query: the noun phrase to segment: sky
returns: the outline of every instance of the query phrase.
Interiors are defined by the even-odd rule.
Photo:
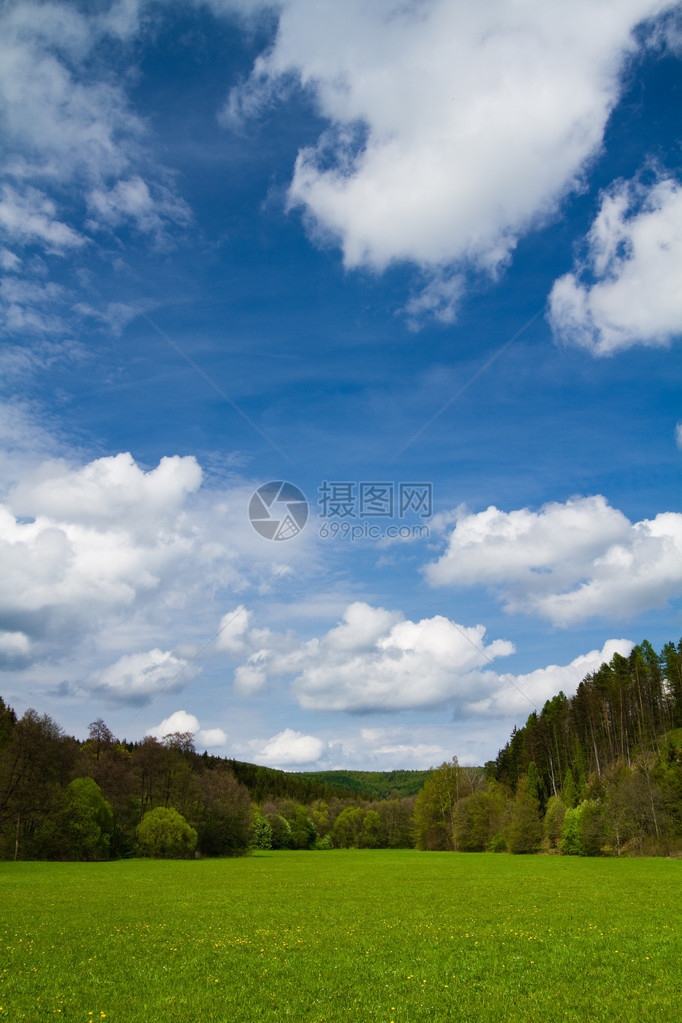
[[[587,673],[646,638],[658,649],[682,636],[682,8],[659,0],[272,0],[103,0],[65,3],[7,0],[0,10],[0,424],[0,694],[20,715],[32,706],[81,739],[99,717],[122,739],[192,730],[198,750],[289,770],[428,768],[456,755],[464,765],[493,760],[512,730],[561,690],[570,696]]]

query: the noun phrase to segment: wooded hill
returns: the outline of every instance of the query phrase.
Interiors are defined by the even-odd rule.
[[[431,770],[396,770],[388,772],[343,770],[334,771],[302,772],[296,776],[317,783],[341,788],[345,791],[376,799],[401,798],[415,795],[420,791]]]

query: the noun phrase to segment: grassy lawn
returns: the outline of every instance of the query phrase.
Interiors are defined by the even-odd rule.
[[[499,1023],[503,1021],[675,1021],[682,1018],[681,952],[682,861],[628,860],[355,850],[305,853],[262,853],[240,860],[128,861],[99,864],[0,863],[0,1021],[76,1020],[115,1023],[256,1023],[267,1020],[340,1021]]]

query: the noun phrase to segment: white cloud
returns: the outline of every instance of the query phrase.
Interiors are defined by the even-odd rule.
[[[317,762],[322,755],[325,748],[325,743],[316,737],[287,728],[267,740],[254,740],[249,744],[259,763],[273,767],[282,768],[293,765],[307,765]]]
[[[513,674],[498,669],[497,661],[515,652],[512,644],[501,639],[486,644],[483,625],[465,628],[440,616],[416,622],[357,601],[348,608],[343,623],[319,637],[306,641],[270,634],[270,646],[254,642],[247,633],[243,642],[257,648],[241,668],[258,675],[257,689],[276,678],[289,677],[293,694],[304,709],[326,712],[388,712],[449,706],[452,726],[474,720],[507,720],[509,728],[561,691],[571,696],[583,678],[618,653],[627,657],[635,644],[626,639],[608,639],[601,650],[592,650],[563,665],[552,664],[527,673]],[[443,736],[434,744],[433,734],[400,725],[393,727],[364,727],[359,735],[343,737],[344,763],[356,753],[364,762],[373,757],[375,765],[400,756],[403,762],[433,763],[454,751],[443,744]],[[369,629],[363,627],[362,616],[377,624],[379,615],[384,616],[383,625],[368,642]],[[324,756],[325,765],[336,761],[335,739]],[[466,748],[466,734],[457,733],[457,743]],[[263,755],[264,745],[252,744],[259,755]],[[355,642],[351,641],[354,622],[358,626]],[[345,637],[342,644],[335,642],[340,632]]]
[[[682,421],[680,421],[676,424],[675,431],[675,439],[677,447],[682,451]]]
[[[87,200],[93,214],[92,227],[104,226],[115,228],[127,222],[131,222],[139,232],[153,235],[158,244],[166,240],[166,229],[171,222],[186,226],[191,221],[191,213],[186,203],[164,186],[156,184],[151,191],[147,183],[139,176],[119,181],[110,190],[94,189]]]
[[[607,355],[636,345],[663,346],[682,333],[682,289],[680,285],[680,268],[682,264],[682,186],[672,178],[665,178],[648,187],[632,182],[618,181],[602,198],[601,208],[588,235],[588,253],[584,265],[556,280],[550,296],[550,320],[557,337],[589,349],[596,355]],[[584,283],[581,279],[588,272],[595,283]]]
[[[248,632],[251,613],[242,605],[238,605],[235,609],[224,615],[220,622],[218,638],[216,642],[216,649],[237,654],[242,652],[245,648],[245,640]]]
[[[202,478],[202,470],[193,456],[163,457],[156,468],[146,472],[137,465],[129,452],[97,459],[77,470],[62,462],[49,462],[29,475],[13,490],[9,500],[12,507],[19,515],[48,516],[53,520],[63,519],[88,525],[104,522],[111,524],[126,522],[145,532],[145,519],[153,520],[153,528],[157,527],[160,519],[172,517],[184,503],[188,494],[198,491]]]
[[[163,738],[170,734],[181,732],[187,732],[196,733],[199,729],[199,722],[195,715],[190,714],[184,710],[180,710],[175,712],[161,722],[158,726],[147,730],[146,734],[158,737]]]
[[[172,248],[171,229],[189,225],[191,216],[188,206],[176,192],[174,175],[154,158],[150,128],[132,111],[126,88],[136,51],[128,47],[139,26],[139,12],[147,1],[119,0],[97,11],[70,3],[10,0],[0,7],[0,133],[3,151],[2,176],[5,184],[0,184],[0,242],[8,245],[0,254],[3,269],[17,271],[23,259],[23,276],[41,285],[43,275],[51,273],[51,257],[63,257],[85,249],[108,260],[113,256],[94,244],[92,232],[130,227],[146,235],[156,249]],[[0,325],[12,333],[66,333],[75,313],[82,312],[89,303],[72,299],[68,306],[42,303],[37,292],[33,300],[7,305],[4,296],[0,297]],[[111,72],[111,38],[117,44],[116,75]],[[87,288],[86,275],[72,275],[73,287]],[[116,305],[110,303],[101,321],[112,315],[117,328]],[[44,257],[38,268],[34,249],[39,246]]]
[[[572,696],[586,675],[595,671],[604,663],[609,663],[616,652],[627,658],[635,644],[627,639],[611,639],[606,642],[601,650],[593,650],[574,659],[567,665],[552,665],[529,672],[516,675],[506,674],[495,682],[492,691],[469,704],[466,711],[474,716],[489,717],[513,717],[517,720],[525,720],[532,705],[540,710],[546,701],[563,691],[566,696]]]
[[[0,228],[8,237],[10,241],[25,244],[37,241],[42,242],[46,252],[59,254],[66,250],[81,247],[85,242],[85,238],[56,217],[57,211],[55,203],[35,188],[26,188],[23,194],[8,186],[3,186],[0,193]]]
[[[11,251],[3,247],[4,248],[0,248],[0,268],[5,271],[15,271],[21,266],[21,260]]]
[[[0,658],[12,659],[26,657],[30,651],[30,640],[24,633],[15,631],[0,631]]]
[[[116,703],[131,704],[143,703],[150,698],[156,697],[162,691],[169,693],[176,692],[197,673],[197,669],[188,665],[187,661],[177,657],[170,651],[163,651],[157,648],[146,652],[141,652],[122,656],[113,664],[95,673],[89,681],[89,686],[99,696]]]
[[[0,630],[24,632],[30,639],[36,664],[58,657],[74,664],[85,655],[88,673],[107,656],[143,649],[165,649],[181,640],[193,649],[210,638],[215,615],[208,606],[272,576],[274,552],[263,550],[245,515],[253,484],[235,484],[219,489],[201,488],[202,470],[192,456],[163,458],[157,467],[145,471],[126,453],[78,465],[51,460],[23,472],[0,506],[0,559],[3,565],[3,584],[0,594]],[[125,695],[127,683],[118,685],[109,679],[113,691]],[[36,437],[28,435],[29,448]]]
[[[303,208],[313,235],[340,243],[346,266],[382,270],[395,260],[413,261],[434,274],[421,299],[412,299],[413,314],[433,310],[446,321],[452,318],[459,288],[457,278],[443,272],[453,264],[494,272],[506,263],[521,234],[554,211],[562,197],[577,186],[587,161],[600,148],[607,119],[619,96],[621,70],[628,54],[636,48],[631,29],[670,6],[660,0],[628,0],[607,6],[587,0],[534,0],[524,3],[436,0],[419,6],[395,0],[369,4],[362,0],[283,0],[275,45],[256,60],[251,78],[229,97],[226,116],[241,116],[270,103],[279,85],[286,91],[293,77],[308,91],[331,126],[314,145],[299,152],[289,193],[289,205]]]
[[[83,15],[68,4],[23,2],[5,4],[0,19],[0,121],[9,158],[7,164],[19,177],[36,174],[64,181],[80,174],[95,180],[123,171],[133,155],[142,126],[129,109],[122,90],[103,78],[99,80],[84,68],[84,63],[109,27],[104,21]]]
[[[228,737],[221,728],[202,729],[196,716],[183,710],[175,712],[161,722],[158,726],[148,729],[146,734],[162,738],[174,733],[190,732],[194,735],[196,748],[209,748],[225,746]]]
[[[477,515],[460,510],[445,553],[423,570],[431,585],[486,586],[494,589],[508,611],[539,614],[564,627],[592,617],[627,618],[650,608],[665,606],[668,601],[682,596],[682,513],[661,513],[654,519],[632,523],[619,510],[612,508],[602,496],[594,496],[545,505],[539,512],[521,509],[506,513],[492,506]]]
[[[323,711],[365,711],[414,709],[464,701],[477,690],[481,669],[498,657],[503,657],[513,652],[513,645],[507,641],[496,640],[486,645],[484,626],[464,627],[441,616],[415,622],[404,619],[401,614],[356,601],[347,608],[341,623],[321,637],[304,642],[272,633],[248,636],[253,652],[235,673],[235,682],[243,693],[253,692],[265,685],[269,679],[284,675],[292,676],[292,690],[302,708]]]

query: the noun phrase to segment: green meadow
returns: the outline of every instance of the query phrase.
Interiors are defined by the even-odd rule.
[[[280,1020],[320,1023],[341,1021],[498,1023],[502,1021],[676,1021],[682,1017],[680,910],[682,902],[682,862],[663,859],[602,859],[474,854],[342,850],[329,852],[263,852],[244,859],[179,861],[139,860],[99,863],[0,863],[0,1022],[58,1020],[117,1023],[253,1023]]]

